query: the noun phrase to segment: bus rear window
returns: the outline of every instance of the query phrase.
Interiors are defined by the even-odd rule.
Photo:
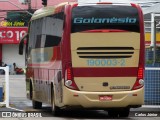
[[[135,8],[131,6],[113,5],[95,5],[91,6],[78,6],[72,9],[72,20],[71,33],[80,32],[91,30],[105,29],[120,30],[135,32],[139,32],[140,30],[139,25],[138,10]]]

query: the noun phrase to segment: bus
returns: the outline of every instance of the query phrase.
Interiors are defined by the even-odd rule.
[[[91,4],[65,3],[56,6],[44,7],[36,11],[31,18],[28,30],[28,34],[22,39],[19,45],[19,53],[23,55],[23,50],[24,38],[26,38],[26,48],[25,52],[26,68],[26,78],[27,96],[32,100],[33,108],[37,109],[42,107],[42,103],[46,103],[52,105],[52,110],[55,115],[61,115],[60,113],[67,109],[88,109],[103,110],[107,111],[109,116],[114,117],[128,117],[131,108],[141,107],[144,102],[144,52],[145,48],[143,14],[141,9],[137,4],[109,3],[100,3]]]

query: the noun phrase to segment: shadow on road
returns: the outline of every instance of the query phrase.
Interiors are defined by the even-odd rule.
[[[107,111],[101,110],[64,110],[59,116],[55,116],[57,117],[66,118],[83,119],[109,119],[110,117],[108,116]],[[39,111],[43,111],[42,114],[43,115],[45,115],[45,117],[53,117],[51,116],[55,117],[52,113],[51,110],[51,108],[49,107],[44,107]],[[110,118],[112,119],[132,119],[130,118]]]

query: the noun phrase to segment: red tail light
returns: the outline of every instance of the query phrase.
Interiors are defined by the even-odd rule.
[[[143,79],[143,73],[144,75],[143,71],[144,72],[143,69],[144,68],[139,68],[138,71],[138,79]]]
[[[143,81],[144,73],[144,68],[143,67],[139,67],[138,72],[137,80],[136,81],[132,89],[133,90],[135,90],[143,87],[144,85],[144,79]]]
[[[68,68],[66,69],[67,73],[67,80],[72,80],[72,77],[71,68]]]
[[[73,78],[73,73],[71,64],[70,63],[66,65],[65,76],[65,83],[64,83],[66,87],[70,88],[71,89],[78,90],[78,88]]]

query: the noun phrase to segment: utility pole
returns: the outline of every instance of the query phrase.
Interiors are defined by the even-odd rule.
[[[28,0],[28,10],[30,11],[32,9],[31,6],[31,0]]]

